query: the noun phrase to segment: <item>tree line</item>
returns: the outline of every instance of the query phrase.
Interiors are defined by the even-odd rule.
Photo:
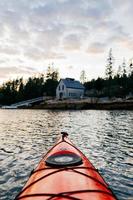
[[[93,79],[90,81],[86,81],[86,77],[84,69],[81,73],[81,81],[84,85],[85,87],[86,93],[88,96],[103,97],[107,96],[108,97],[121,97],[123,98],[130,94],[132,94],[133,96],[133,59],[130,60],[128,65],[127,65],[124,57],[123,60],[122,64],[118,66],[118,68],[116,72],[114,72],[114,64],[115,60],[112,54],[112,49],[110,49],[109,54],[107,58],[107,63],[105,69],[105,78],[102,78],[98,77],[97,79]],[[87,93],[88,90],[88,95]]]
[[[29,77],[27,81],[24,81],[23,78],[21,78],[13,80],[8,81],[5,83],[0,87],[0,104],[3,105],[9,105],[17,102],[34,98],[39,97],[44,95],[49,96],[55,96],[56,90],[56,88],[58,84],[59,74],[57,70],[50,66],[49,65],[46,74],[40,74],[39,76],[35,77]]]
[[[97,79],[92,79],[91,81],[87,81],[86,76],[86,74],[84,70],[82,70],[80,78],[85,87],[85,93],[87,96],[100,97],[124,97],[130,94],[130,93],[133,94],[133,60],[130,61],[128,66],[127,66],[124,58],[122,63],[118,68],[117,72],[115,74],[113,69],[114,63],[114,58],[112,54],[112,49],[110,49],[109,54],[107,58],[107,63],[105,69],[105,78],[98,77]],[[34,98],[41,96],[50,96],[55,97],[56,93],[56,88],[59,82],[59,74],[57,70],[52,66],[49,65],[45,74],[40,74],[39,76],[35,77],[29,77],[27,81],[23,80],[23,78],[8,81],[1,86],[0,89],[0,105],[9,105],[17,102]]]

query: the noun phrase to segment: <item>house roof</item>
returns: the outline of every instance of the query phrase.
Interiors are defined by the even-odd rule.
[[[84,89],[84,86],[78,81],[71,78],[67,78],[65,79],[61,79],[67,88],[81,89]]]

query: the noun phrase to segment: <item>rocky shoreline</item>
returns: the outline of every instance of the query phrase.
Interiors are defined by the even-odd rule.
[[[89,100],[87,99],[85,100],[65,100],[61,101],[53,100],[46,101],[38,105],[35,105],[30,108],[35,109],[42,109],[59,110],[81,110],[88,109],[105,110],[133,110],[133,100],[122,100],[124,101],[117,100],[101,101],[98,99],[93,99]]]

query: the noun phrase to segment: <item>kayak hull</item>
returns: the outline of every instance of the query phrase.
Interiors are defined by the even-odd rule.
[[[48,153],[44,156],[36,168],[32,173],[30,177],[24,187],[20,193],[15,199],[34,200],[51,200],[49,199],[58,200],[74,199],[91,200],[115,200],[116,198],[98,171],[86,157],[83,153],[74,146],[66,136],[63,136],[52,149],[50,149]]]

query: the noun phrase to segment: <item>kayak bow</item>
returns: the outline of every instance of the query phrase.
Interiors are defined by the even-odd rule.
[[[105,181],[103,179],[97,170],[86,157],[83,153],[74,146],[67,137],[69,135],[63,131],[62,136],[58,142],[48,152],[42,159],[35,170],[32,172],[30,177],[21,192],[17,196],[14,200],[21,200],[19,199],[26,200],[64,200],[68,199],[75,200],[116,200],[116,198]]]

